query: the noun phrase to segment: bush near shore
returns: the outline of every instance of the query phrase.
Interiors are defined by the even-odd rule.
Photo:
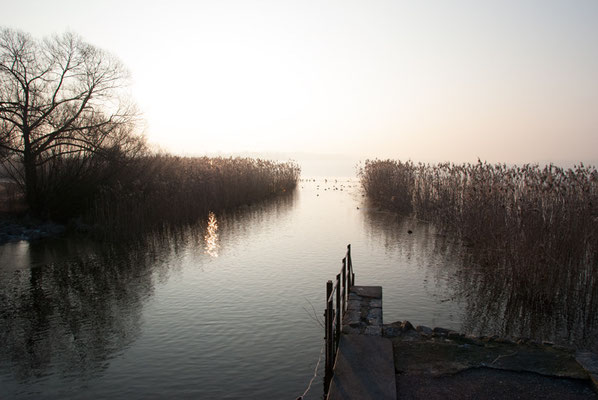
[[[368,160],[360,171],[361,184],[368,198],[384,208],[402,213],[412,213],[419,218],[430,221],[440,230],[461,238],[468,247],[466,252],[481,273],[469,277],[465,290],[478,292],[481,296],[492,297],[495,309],[490,311],[505,318],[503,329],[508,332],[510,325],[520,325],[531,314],[545,315],[558,329],[569,333],[578,328],[583,330],[582,335],[595,334],[598,323],[598,173],[595,168],[580,165],[570,169],[549,165],[542,167],[536,165],[510,166],[480,162],[476,164],[457,164],[443,163],[434,165],[388,160]],[[533,334],[534,326],[527,326],[525,334]]]

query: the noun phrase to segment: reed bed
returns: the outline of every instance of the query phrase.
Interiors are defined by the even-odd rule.
[[[140,141],[141,145],[129,152],[118,149],[110,152],[96,153],[78,153],[67,156],[49,157],[46,163],[38,167],[37,187],[41,201],[37,210],[31,210],[24,201],[23,169],[19,160],[11,159],[0,160],[0,165],[9,165],[11,169],[0,185],[0,210],[17,215],[28,215],[37,220],[49,220],[70,225],[74,229],[87,231],[105,238],[121,238],[142,233],[148,230],[185,223],[194,223],[199,219],[206,219],[209,213],[251,204],[261,200],[291,191],[295,188],[300,174],[300,167],[295,162],[277,162],[252,158],[184,157],[152,153]],[[19,208],[10,202],[12,198],[20,199]],[[7,186],[12,192],[6,192]]]
[[[559,336],[562,340],[598,347],[598,173],[595,168],[580,165],[570,169],[549,165],[542,167],[536,165],[510,166],[480,162],[476,164],[416,164],[410,161],[375,160],[366,162],[360,173],[361,182],[367,196],[381,207],[403,213],[412,213],[420,219],[428,220],[443,232],[460,238],[465,245],[462,291],[469,299],[471,315],[477,315],[478,323],[493,316],[501,334],[515,334],[532,337]]]
[[[91,202],[89,209],[84,218],[88,222],[108,233],[145,230],[172,224],[192,223],[201,217],[205,219],[210,211],[217,211],[251,204],[257,201],[293,190],[299,177],[300,168],[293,162],[281,163],[257,159],[238,158],[183,157],[164,155],[155,155],[137,158],[131,162],[125,173],[121,173],[113,183],[101,187],[98,194]]]

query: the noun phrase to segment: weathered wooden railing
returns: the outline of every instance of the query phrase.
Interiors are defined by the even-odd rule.
[[[336,276],[335,282],[329,280],[326,284],[326,296],[325,323],[325,350],[326,354],[325,361],[325,368],[324,389],[327,394],[333,373],[333,369],[341,333],[343,315],[347,308],[350,288],[355,284],[355,275],[353,272],[351,256],[351,246],[349,243],[346,255],[342,260],[342,269]]]

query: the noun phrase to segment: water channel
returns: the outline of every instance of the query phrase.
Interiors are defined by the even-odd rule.
[[[385,323],[408,319],[415,324],[461,329],[466,308],[458,296],[454,296],[459,257],[455,256],[459,243],[441,235],[424,222],[396,216],[370,207],[362,196],[357,181],[346,178],[317,178],[301,181],[295,193],[221,215],[212,215],[195,226],[145,238],[126,246],[99,244],[87,240],[65,239],[13,243],[0,246],[0,382],[2,397],[24,399],[105,399],[112,398],[149,399],[167,398],[190,399],[294,399],[303,393],[312,375],[323,344],[322,314],[326,281],[338,274],[347,244],[351,242],[357,284],[383,286]],[[321,371],[306,399],[322,398]]]

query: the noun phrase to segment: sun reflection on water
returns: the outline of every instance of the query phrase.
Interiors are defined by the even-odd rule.
[[[206,251],[210,256],[215,258],[218,257],[219,241],[218,225],[216,215],[212,212],[210,212],[208,218],[208,225],[206,229],[206,233],[204,236]]]

